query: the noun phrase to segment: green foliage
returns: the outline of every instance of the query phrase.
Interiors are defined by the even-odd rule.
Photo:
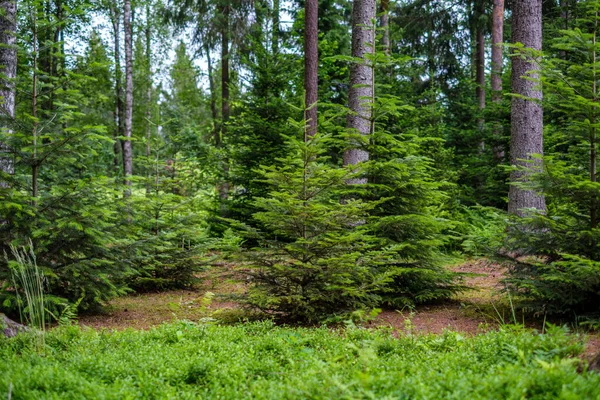
[[[369,212],[377,203],[348,198],[346,181],[357,175],[352,169],[331,167],[324,154],[331,139],[318,135],[306,143],[290,138],[286,159],[279,160],[279,166],[265,166],[260,169],[264,179],[270,188],[269,197],[255,199],[255,205],[260,211],[253,216],[261,227],[260,231],[253,230],[250,237],[260,240],[260,246],[251,250],[246,256],[253,284],[246,301],[253,306],[286,319],[315,322],[322,321],[335,315],[375,306],[380,301],[375,291],[382,288],[388,278],[383,274],[377,274],[373,267],[386,256],[377,249],[378,240],[368,232],[364,224]]]
[[[30,242],[28,247],[19,248],[11,247],[11,255],[14,260],[8,260],[8,256],[5,253],[12,276],[12,285],[15,291],[19,313],[22,319],[26,320],[29,326],[38,329],[43,333],[45,330],[46,316],[45,318],[46,308],[44,298],[44,276],[42,271],[37,264],[33,246]]]
[[[485,256],[493,254],[501,248],[508,223],[508,216],[504,213],[494,208],[482,207],[476,207],[472,208],[463,208],[459,219],[463,222],[457,226],[456,232],[461,241],[461,247],[465,254],[471,256]]]
[[[145,331],[99,332],[71,327],[54,330],[47,335],[45,354],[36,353],[27,334],[10,340],[0,338],[0,357],[6,362],[0,363],[0,393],[7,393],[12,385],[12,399],[47,397],[102,399],[141,398],[299,398],[460,398],[477,399],[504,398],[508,399],[595,398],[600,395],[600,375],[586,370],[576,372],[580,361],[575,358],[584,349],[578,339],[561,328],[550,328],[546,335],[509,327],[469,338],[450,331],[437,336],[392,335],[388,330],[372,331],[361,329],[346,330],[277,328],[268,321],[228,327],[181,322]]]
[[[545,105],[554,123],[546,132],[548,150],[543,173],[537,174],[533,182],[524,187],[545,193],[548,204],[547,215],[533,215],[529,218],[513,223],[505,245],[508,250],[517,251],[519,255],[526,256],[512,261],[511,277],[508,281],[510,288],[525,297],[525,306],[539,313],[559,313],[600,315],[598,304],[600,293],[600,231],[598,224],[600,185],[597,181],[597,116],[598,112],[597,73],[600,67],[598,57],[597,29],[599,22],[600,1],[593,0],[580,2],[577,7],[580,17],[573,29],[564,30],[551,42],[556,53],[564,52],[564,56],[547,60],[544,65],[542,82],[548,93]]]
[[[460,284],[460,275],[449,271],[442,266],[449,259],[443,255],[442,248],[449,242],[448,231],[453,226],[444,208],[447,197],[445,190],[450,185],[442,179],[436,179],[437,172],[433,165],[433,161],[419,154],[428,139],[422,140],[411,135],[406,135],[400,140],[384,132],[377,132],[373,135],[369,149],[371,160],[366,166],[369,180],[366,190],[365,198],[378,203],[370,213],[368,224],[371,233],[383,240],[389,251],[394,251],[395,260],[380,271],[394,276],[383,296],[385,303],[400,308],[430,301],[447,299],[457,292],[465,289]],[[392,99],[384,99],[378,108],[392,114],[399,114],[403,108],[390,107]]]

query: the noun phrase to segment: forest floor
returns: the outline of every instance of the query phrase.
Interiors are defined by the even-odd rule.
[[[431,334],[438,334],[447,329],[469,335],[496,329],[502,324],[514,322],[524,323],[529,327],[543,330],[543,320],[526,320],[525,316],[512,314],[508,298],[501,292],[502,286],[501,281],[506,271],[504,267],[484,259],[470,261],[451,267],[454,271],[468,274],[464,283],[472,289],[458,294],[450,301],[439,304],[418,306],[414,309],[394,310],[384,310],[372,320],[365,324],[368,327],[389,327],[396,332]],[[146,329],[168,322],[184,319],[194,321],[219,315],[219,318],[232,321],[245,315],[238,304],[230,298],[232,294],[242,294],[245,290],[245,285],[232,277],[232,269],[225,266],[220,274],[203,276],[201,284],[193,290],[180,290],[157,293],[138,294],[115,299],[106,308],[102,314],[80,316],[79,325],[97,329],[122,330],[127,328]],[[596,334],[588,335],[587,355],[600,352],[600,337]]]

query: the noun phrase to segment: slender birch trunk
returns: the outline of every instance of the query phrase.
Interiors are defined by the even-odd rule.
[[[1,100],[0,109],[1,117],[3,121],[2,126],[9,137],[12,132],[12,122],[15,117],[15,85],[17,65],[16,31],[17,25],[17,4],[16,0],[0,2],[0,78],[0,94]],[[6,143],[0,142],[0,170],[3,174],[10,175],[14,174],[14,162],[11,149]],[[3,179],[0,182],[0,188],[8,188],[8,182]]]

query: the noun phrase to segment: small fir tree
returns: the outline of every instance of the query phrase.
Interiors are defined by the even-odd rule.
[[[325,154],[331,141],[329,137],[317,135],[305,143],[290,138],[288,156],[279,160],[280,167],[269,166],[259,169],[264,181],[271,189],[269,196],[256,199],[254,204],[261,210],[253,215],[263,229],[252,231],[252,237],[260,241],[260,246],[253,249],[246,254],[252,285],[247,300],[250,305],[288,320],[310,322],[317,322],[358,310],[377,306],[382,300],[377,293],[384,289],[389,277],[385,274],[378,273],[376,266],[389,255],[379,251],[381,241],[368,232],[368,228],[363,223],[377,203],[354,199],[342,201],[347,193],[346,181],[353,178],[359,173],[356,169],[331,167]]]

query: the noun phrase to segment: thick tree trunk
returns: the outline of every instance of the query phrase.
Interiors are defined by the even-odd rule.
[[[539,60],[521,56],[514,56],[512,60],[512,91],[518,96],[513,98],[511,117],[512,122],[511,131],[511,165],[516,166],[526,166],[531,167],[533,171],[541,171],[542,165],[541,160],[533,159],[533,155],[543,155],[543,111],[541,103],[542,93],[538,80],[540,76],[540,69]],[[513,3],[513,43],[522,43],[525,47],[540,51],[542,47],[542,0],[521,0]],[[545,213],[546,207],[544,196],[535,192],[517,187],[514,183],[527,182],[531,173],[527,171],[512,171],[510,178],[511,183],[508,208],[510,213],[523,216],[527,213],[523,210],[533,208]]]
[[[5,133],[10,135],[12,131],[11,128],[15,115],[15,84],[17,65],[16,30],[16,19],[17,7],[16,0],[0,2],[0,74],[2,74],[2,78],[0,78],[0,96],[1,98],[0,111],[3,122],[1,126],[5,129]],[[5,174],[10,175],[14,174],[14,163],[12,152],[7,144],[0,142],[0,171]],[[4,179],[0,179],[0,188],[5,188],[9,185]]]
[[[313,136],[317,133],[318,125],[318,110],[317,106],[318,96],[318,0],[306,0],[305,5],[305,39],[304,43],[305,61],[304,81],[305,97],[305,122],[306,126],[305,131],[305,140]]]
[[[17,336],[19,333],[31,330],[28,327],[11,320],[7,317],[4,314],[0,313],[0,330],[4,336],[9,338]]]
[[[121,154],[122,141],[119,137],[123,136],[123,99],[122,76],[121,68],[120,45],[120,11],[114,3],[111,4],[109,9],[113,27],[114,43],[115,82],[115,110],[114,115],[115,129],[113,133],[113,141],[114,139],[113,150],[114,154],[113,159],[113,168],[115,175],[118,175],[119,169],[119,161]]]
[[[352,56],[363,61],[353,63],[350,70],[350,80],[349,101],[350,114],[348,118],[348,128],[354,133],[358,133],[362,135],[370,135],[372,131],[372,103],[374,99],[374,72],[371,64],[367,58],[366,54],[373,54],[375,45],[375,30],[373,25],[376,17],[376,0],[354,0],[352,15]],[[366,150],[359,148],[357,143],[357,147],[346,150],[343,161],[344,165],[355,165],[369,160],[369,155]],[[353,179],[348,184],[365,184],[367,179]]]
[[[133,69],[132,34],[131,5],[131,0],[124,0],[124,24],[125,36],[126,80],[124,118],[124,135],[126,139],[123,144],[123,163],[126,188],[124,195],[128,198],[131,194],[131,187],[132,185],[131,178],[133,171],[133,159],[131,138],[132,136],[132,121],[133,99]]]
[[[492,68],[491,79],[492,101],[495,103],[502,103],[503,97],[502,77],[503,71],[503,55],[504,15],[504,11],[505,7],[504,0],[494,0],[492,18]],[[501,123],[498,122],[493,125],[493,136],[498,139],[503,135],[503,128]],[[496,145],[494,149],[494,155],[497,160],[503,160],[505,155],[503,150],[500,146]]]

